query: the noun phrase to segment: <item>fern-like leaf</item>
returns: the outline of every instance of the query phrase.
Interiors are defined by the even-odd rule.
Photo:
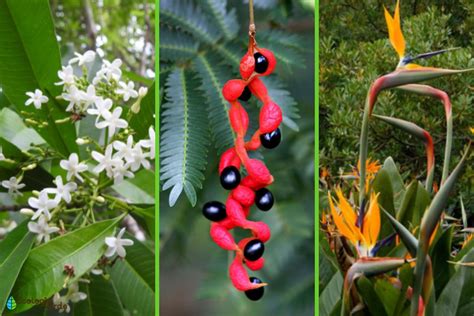
[[[216,56],[210,55],[199,54],[193,61],[194,66],[202,83],[200,88],[207,97],[208,111],[209,121],[212,135],[219,153],[221,153],[234,145],[235,135],[231,128],[230,121],[228,117],[229,104],[222,96],[221,90],[226,81],[233,78],[230,70],[219,64],[219,60]]]
[[[227,0],[204,0],[203,3],[205,9],[204,12],[209,12],[212,17],[227,40],[233,39],[239,29],[239,25],[238,23],[235,9],[231,9],[230,11],[227,11]]]
[[[197,52],[199,43],[190,36],[184,33],[180,32],[172,31],[166,28],[162,28],[160,31],[160,60],[165,61],[171,61],[184,60],[192,58]]]
[[[209,24],[207,15],[204,14],[199,7],[193,6],[190,1],[184,0],[162,0],[160,3],[160,20],[164,23],[174,28],[181,29],[181,30],[190,34],[198,40],[210,44],[217,42],[222,36],[222,35],[214,25]]]
[[[295,131],[299,131],[299,127],[295,121],[300,118],[299,111],[297,105],[297,103],[288,90],[286,90],[284,84],[276,77],[265,77],[261,78],[268,90],[269,95],[272,99],[276,103],[281,107],[283,114],[283,122],[286,126]]]
[[[221,56],[222,62],[232,67],[232,69],[235,69],[235,74],[238,75],[238,71],[241,59],[247,51],[244,45],[243,46],[241,41],[234,41],[236,40],[228,42],[222,43],[218,43],[212,46],[214,51]]]
[[[269,42],[275,42],[280,44],[286,47],[294,49],[300,51],[312,51],[313,46],[308,44],[304,42],[302,37],[294,33],[284,32],[286,31],[275,29],[271,29],[269,30],[262,30],[258,35],[260,39],[264,39],[264,41]]]
[[[172,188],[169,197],[169,205],[173,207],[183,190],[193,206],[197,203],[196,188],[202,188],[202,182],[204,178],[203,172],[207,163],[207,147],[209,143],[209,137],[208,122],[206,114],[201,108],[205,101],[201,93],[197,88],[196,81],[191,72],[177,67],[168,77],[166,83],[166,98],[167,102],[163,104],[160,155],[161,165],[160,170],[163,191]]]
[[[254,5],[256,8],[263,9],[268,9],[277,5],[278,0],[254,0]],[[248,4],[249,1],[247,0],[243,0],[245,1],[243,2]]]

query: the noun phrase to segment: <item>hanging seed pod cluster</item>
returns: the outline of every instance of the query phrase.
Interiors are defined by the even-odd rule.
[[[276,59],[271,51],[257,46],[255,39],[255,29],[251,20],[249,45],[248,50],[240,62],[240,69],[241,79],[232,79],[225,84],[222,90],[223,97],[230,103],[229,118],[236,137],[234,146],[223,153],[221,157],[219,167],[220,181],[223,188],[230,191],[225,204],[217,201],[212,201],[205,204],[203,208],[203,213],[205,217],[212,221],[210,232],[211,237],[216,244],[226,250],[235,252],[235,256],[229,268],[229,275],[233,285],[238,291],[244,291],[249,300],[258,300],[264,295],[264,288],[267,284],[255,277],[249,277],[246,268],[255,271],[263,268],[265,261],[263,254],[265,248],[264,244],[270,239],[270,229],[265,222],[248,220],[251,206],[255,204],[261,211],[269,211],[273,205],[274,199],[272,194],[266,187],[274,181],[273,176],[261,160],[249,158],[248,151],[255,151],[262,146],[269,149],[277,147],[281,140],[281,134],[279,126],[282,121],[282,112],[279,106],[271,99],[265,86],[259,77],[271,74],[276,66]],[[246,143],[245,141],[249,124],[249,115],[239,101],[247,101],[253,96],[263,103],[259,116],[259,128]],[[230,232],[236,226],[250,231],[253,237],[244,238],[237,244]],[[242,177],[241,172],[245,168],[246,176]]]

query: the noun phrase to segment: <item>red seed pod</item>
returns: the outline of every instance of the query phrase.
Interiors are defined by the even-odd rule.
[[[268,92],[263,82],[257,77],[256,77],[251,80],[251,81],[248,86],[252,94],[256,96],[262,103],[266,103],[272,100],[270,98],[268,95]]]
[[[239,249],[243,250],[248,242],[256,238],[252,237],[246,237],[248,238],[244,238],[238,242],[238,245]]]
[[[245,88],[247,84],[244,80],[237,79],[233,79],[228,81],[227,81],[222,90],[222,93],[224,97],[228,102],[232,102],[237,100],[240,96]]]
[[[241,181],[241,185],[248,187],[255,191],[256,191],[264,187],[265,187],[265,185],[256,181],[252,177],[248,176],[247,176]]]
[[[211,226],[210,231],[210,235],[214,242],[220,247],[226,250],[229,250],[234,251],[238,249],[238,247],[235,243],[234,239],[227,229],[226,230],[223,226],[218,223],[212,223]]]
[[[222,154],[219,165],[219,174],[222,173],[223,169],[224,169],[229,166],[233,166],[237,168],[239,170],[241,166],[241,162],[239,158],[236,153],[235,148],[230,148]]]
[[[249,207],[250,206],[254,203],[255,199],[255,192],[251,189],[248,187],[242,185],[238,185],[237,188],[232,191],[232,197],[243,206],[245,207]]]
[[[264,267],[265,261],[264,257],[260,257],[260,258],[254,261],[252,261],[246,260],[245,263],[248,268],[253,271],[256,271],[261,269]]]
[[[253,74],[255,67],[255,61],[254,57],[247,52],[243,57],[240,62],[240,71],[241,77],[245,80],[246,80]]]
[[[242,107],[238,101],[235,101],[231,103],[231,107],[229,111],[229,116],[231,124],[232,127],[237,134],[242,136],[243,137],[246,133],[248,128],[249,122],[249,118],[247,113],[243,107]]]
[[[227,230],[230,230],[236,227],[236,224],[228,217],[226,217],[226,218],[218,222],[219,226],[220,225]]]
[[[244,227],[244,228],[252,230],[256,238],[261,240],[263,243],[267,242],[270,238],[271,237],[271,233],[270,229],[266,223],[260,221],[258,222],[247,221]]]
[[[268,185],[272,183],[273,181],[273,177],[263,162],[257,159],[249,159],[246,164],[245,166],[247,171],[249,175],[250,176],[257,182],[264,185]]]
[[[228,218],[234,223],[238,226],[242,226],[244,222],[245,224],[246,218],[245,213],[242,207],[237,201],[230,197],[227,199],[226,206],[226,210]]]
[[[265,56],[268,62],[268,66],[266,71],[265,72],[260,75],[262,76],[266,76],[272,73],[275,67],[277,62],[276,59],[274,55],[270,50],[262,48],[259,48],[258,51],[260,53],[264,56]]]
[[[262,108],[260,112],[259,123],[260,121],[260,127],[259,129],[262,134],[269,133],[277,129],[282,121],[282,112],[280,108],[276,103],[272,102],[267,102]]]
[[[259,288],[266,285],[265,283],[258,283],[260,284],[250,282],[248,274],[244,267],[242,263],[242,259],[238,254],[231,264],[229,268],[229,275],[232,282],[235,288],[240,291],[245,291],[253,289]]]

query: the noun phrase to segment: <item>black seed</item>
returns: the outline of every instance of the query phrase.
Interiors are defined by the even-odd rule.
[[[264,287],[261,287],[259,288],[245,291],[246,297],[253,301],[255,301],[259,300],[263,297],[264,293]],[[250,277],[249,279],[251,283],[259,284],[263,282],[259,279],[255,277]]]
[[[278,146],[281,141],[281,132],[279,128],[277,128],[277,129],[269,133],[263,134],[260,135],[260,140],[263,147],[270,149],[272,149]]]
[[[248,101],[252,95],[250,89],[246,86],[243,91],[241,95],[240,95],[238,99],[242,100],[243,101]]]
[[[259,259],[263,255],[265,248],[264,243],[258,239],[254,239],[254,240],[249,241],[246,245],[244,249],[244,255],[245,259],[251,261],[255,261]]]
[[[234,166],[230,166],[225,168],[222,172],[220,176],[220,181],[223,188],[227,190],[231,190],[235,188],[239,185],[241,179],[239,170],[235,167]]]
[[[268,66],[268,61],[265,56],[264,56],[260,53],[258,52],[254,54],[255,62],[255,71],[260,74],[265,72],[267,70]]]
[[[258,208],[263,211],[267,211],[271,209],[274,203],[274,198],[272,193],[267,189],[263,188],[257,191],[256,192],[255,199],[255,203]]]
[[[227,216],[226,211],[225,205],[223,203],[216,201],[210,201],[203,205],[202,212],[205,217],[210,220],[215,222],[223,220]]]

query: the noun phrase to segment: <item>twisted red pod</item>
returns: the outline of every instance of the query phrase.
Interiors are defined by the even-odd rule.
[[[234,147],[230,148],[222,154],[219,165],[220,180],[224,188],[231,191],[225,204],[225,218],[212,224],[210,234],[214,242],[220,247],[226,250],[235,251],[236,255],[229,268],[229,276],[235,288],[240,291],[246,291],[247,296],[252,299],[258,299],[263,295],[263,289],[257,290],[267,284],[253,277],[250,279],[244,265],[253,271],[259,270],[264,267],[265,261],[263,257],[264,245],[270,238],[271,234],[269,226],[261,221],[248,221],[251,206],[256,203],[257,207],[265,211],[271,208],[273,201],[272,197],[271,205],[265,204],[264,208],[255,192],[264,188],[274,181],[273,177],[263,161],[249,157],[247,150],[257,150],[265,139],[265,145],[269,142],[268,135],[278,129],[282,121],[282,112],[279,106],[271,99],[265,86],[259,77],[268,75],[275,69],[276,61],[273,53],[269,50],[257,47],[254,41],[251,37],[248,51],[241,60],[240,67],[240,72],[243,79],[232,79],[225,84],[222,90],[223,97],[230,103],[229,114],[230,125],[236,135]],[[249,125],[249,118],[247,112],[238,100],[247,101],[253,94],[263,105],[260,111],[259,120],[259,127],[246,144],[245,140]],[[229,231],[236,227],[250,230],[252,236],[243,239],[236,244],[235,240]],[[240,173],[242,165],[248,175],[240,181]],[[278,143],[274,142],[272,147],[265,148],[274,148]],[[260,291],[256,298],[255,291]]]

